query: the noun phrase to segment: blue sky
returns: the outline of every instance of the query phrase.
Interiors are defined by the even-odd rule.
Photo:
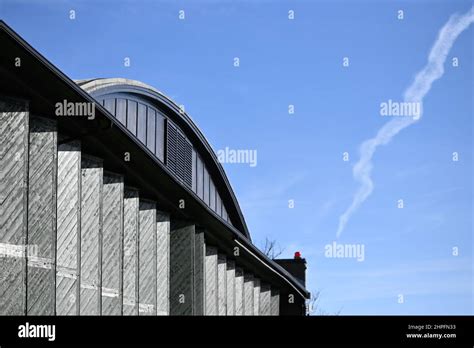
[[[424,101],[424,118],[397,135],[388,145],[379,148],[373,159],[374,191],[353,216],[340,238],[336,239],[339,217],[349,205],[358,186],[352,176],[352,166],[357,162],[359,143],[373,136],[388,119],[379,115],[379,104],[389,99],[400,100],[417,72],[422,69],[439,30],[453,13],[469,11],[472,1],[171,1],[21,1],[1,0],[0,17],[69,77],[76,79],[99,77],[124,77],[142,81],[155,87],[186,108],[216,150],[225,148],[258,150],[258,165],[224,164],[226,171],[242,208],[255,243],[261,246],[267,236],[286,248],[283,256],[291,257],[297,249],[308,261],[308,288],[312,291],[321,290],[320,306],[325,312],[347,314],[473,314],[473,161],[473,27],[462,33],[450,51],[444,76],[434,84]],[[333,242],[364,245],[365,259],[360,263],[352,258],[326,258],[324,252],[325,245]],[[233,57],[240,57],[240,68],[233,67]],[[459,67],[450,65],[452,57],[459,57]],[[295,20],[288,20],[288,10],[295,10]],[[295,114],[288,115],[288,104],[295,105]],[[178,11],[185,10],[186,20],[179,20]],[[399,9],[404,10],[404,20],[396,19]],[[69,10],[76,10],[76,20],[69,19]],[[124,67],[124,57],[131,58],[131,67]],[[342,67],[343,57],[349,57],[349,67]],[[459,161],[453,163],[451,154],[459,152]],[[397,208],[398,199],[404,199],[404,209]],[[346,150],[351,158],[346,162],[341,159]],[[452,247],[459,247],[459,256],[453,256]],[[289,199],[296,201],[293,210],[288,207]],[[404,295],[404,303],[398,303],[399,294]]]

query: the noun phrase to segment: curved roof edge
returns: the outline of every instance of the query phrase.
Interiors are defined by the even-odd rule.
[[[53,105],[57,101],[56,94],[59,91],[65,92],[60,96],[67,96],[79,101],[96,102],[94,98],[55,66],[20,36],[2,20],[0,18],[0,29],[1,39],[7,38],[7,48],[5,57],[10,58],[21,55],[27,63],[17,73],[34,87],[39,89],[43,87],[42,94],[33,94],[32,96],[41,101],[37,104],[48,104]],[[296,280],[291,274],[255,247],[249,239],[246,238],[241,241],[248,248],[264,263],[270,266],[289,281],[293,289],[299,289],[308,299],[310,294],[301,283]],[[241,240],[238,238],[245,236],[233,226],[229,224],[223,224],[233,235],[236,240]],[[102,106],[98,104],[99,113],[110,121],[112,115]],[[19,84],[22,94],[25,93],[23,81]],[[48,80],[48,84],[44,87],[44,80]],[[87,81],[93,80],[80,80],[83,84]]]
[[[202,132],[190,116],[186,112],[181,109],[179,105],[170,98],[155,88],[142,82],[135,80],[123,78],[97,78],[91,79],[74,80],[80,87],[90,95],[99,94],[101,90],[112,88],[119,92],[122,87],[126,93],[128,89],[133,88],[133,92],[141,94],[146,97],[154,98],[158,103],[163,104],[172,110],[175,118],[181,119],[188,128],[200,142],[202,146],[211,160],[206,162],[207,166],[212,165],[218,174],[218,178],[222,181],[230,197],[233,210],[236,212],[239,224],[236,227],[251,241],[251,237],[240,206],[222,165],[219,161],[213,149]],[[225,208],[229,211],[229,207]]]

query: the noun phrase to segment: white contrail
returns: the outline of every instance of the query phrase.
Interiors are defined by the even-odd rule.
[[[441,77],[444,72],[444,63],[451,48],[458,36],[474,22],[474,5],[468,12],[462,15],[455,14],[451,16],[447,23],[441,29],[428,57],[428,61],[424,68],[417,74],[413,82],[404,92],[404,102],[417,102],[421,105],[424,98],[431,88],[433,82]],[[339,217],[339,226],[337,232],[337,237],[339,237],[344,229],[349,219],[361,204],[366,200],[373,190],[373,183],[371,178],[372,162],[372,158],[378,146],[387,144],[400,131],[421,119],[421,110],[419,117],[397,117],[388,122],[377,132],[376,136],[363,142],[359,148],[360,158],[353,168],[353,175],[356,181],[360,182],[360,187],[355,194],[352,203],[344,213]]]

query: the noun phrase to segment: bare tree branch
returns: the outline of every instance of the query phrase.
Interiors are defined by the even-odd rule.
[[[321,290],[311,291],[311,298],[306,301],[306,307],[307,315],[340,315],[342,308],[334,313],[330,313],[325,310],[321,308],[320,304],[321,294]],[[273,240],[266,237],[262,251],[266,256],[272,259],[276,259],[278,257],[284,252],[284,248],[282,248],[277,244],[276,240]]]
[[[321,292],[322,291],[318,290],[317,291],[311,292],[311,298],[307,301],[306,306],[307,304],[307,314],[311,316],[320,315],[320,316],[329,315],[340,315],[342,308],[338,310],[338,311],[334,313],[330,313],[320,307]]]
[[[272,259],[274,259],[278,257],[284,252],[284,248],[282,248],[278,245],[277,244],[276,240],[271,240],[267,237],[265,238],[265,242],[262,252],[267,256]]]

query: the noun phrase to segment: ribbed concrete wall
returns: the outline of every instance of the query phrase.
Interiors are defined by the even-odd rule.
[[[271,290],[269,285],[261,282],[260,302],[259,307],[259,314],[262,315],[267,315],[265,316],[271,315]]]
[[[205,315],[217,315],[217,261],[218,257],[216,248],[206,245],[205,272]]]
[[[29,149],[28,211],[28,242],[33,252],[27,254],[27,315],[55,315],[55,270],[56,248],[56,186],[57,138],[56,122],[47,118],[31,117],[30,122]]]
[[[226,283],[226,313],[229,317],[235,315],[235,291],[236,293],[235,284],[235,262],[232,260],[227,260]]]
[[[195,228],[193,224],[177,221],[171,222],[170,243],[170,315],[193,315],[194,275]]]
[[[227,259],[225,255],[219,253],[218,258],[217,276],[218,288],[218,315],[224,316],[227,315]]]
[[[200,228],[196,228],[194,236],[194,247],[193,254],[194,252],[193,261],[194,262],[193,269],[193,315],[204,315],[204,304],[205,300],[204,298],[205,294],[204,285],[204,271],[205,249],[204,231]]]
[[[245,273],[244,276],[244,315],[254,315],[254,300],[253,302],[254,294],[254,281],[253,283],[254,278],[253,274],[249,273]]]
[[[1,148],[0,165],[2,176],[0,183],[0,241],[2,248],[0,256],[0,315],[24,315],[26,310],[26,270],[25,247],[27,240],[27,206],[28,140],[28,113],[26,104],[3,98],[0,102],[0,138],[2,142]]]
[[[139,212],[139,194],[137,190],[126,188],[124,192],[124,236],[123,271],[123,315],[138,315],[138,270],[139,266],[138,253]]]
[[[156,219],[157,219],[157,251],[156,255],[157,263],[157,315],[169,315],[169,278],[170,236],[170,216],[166,213],[158,211]]]
[[[254,315],[260,315],[260,311],[259,307],[260,303],[260,294],[261,290],[260,283],[260,279],[256,278],[254,278],[254,296],[253,300],[254,308],[253,313],[254,311]]]
[[[271,315],[276,316],[280,315],[279,314],[280,300],[280,294],[278,289],[271,288],[271,307],[270,311]]]
[[[123,177],[110,173],[105,173],[103,181],[103,227],[102,250],[102,315],[122,315],[122,289],[123,275],[122,271],[123,263],[123,211],[124,189]]]
[[[80,294],[80,315],[101,315],[101,278],[102,229],[102,203],[103,177],[102,160],[83,155],[81,161],[82,165],[81,172],[81,238],[80,249],[81,253],[80,282],[81,291]]]
[[[238,267],[236,267],[235,272],[235,315],[244,315],[244,273],[242,269]]]
[[[75,315],[79,314],[79,308],[78,304],[79,298],[79,249],[81,205],[80,203],[81,195],[81,149],[80,142],[76,141],[70,142],[58,145],[58,164],[57,213],[57,258],[56,281],[56,314],[61,315]]]
[[[23,103],[22,108],[0,101],[0,126],[2,179],[0,189],[0,278],[0,314],[59,315],[238,315],[279,314],[279,292],[259,283],[250,271],[245,273],[215,247],[205,245],[205,231],[191,222],[175,221],[165,212],[157,211],[155,202],[140,199],[139,191],[124,188],[124,180],[122,176],[104,171],[102,160],[82,153],[80,141],[57,135],[56,121],[39,117],[30,117]],[[32,247],[28,256],[25,250],[28,243]]]
[[[156,244],[156,204],[148,201],[140,201],[139,209],[139,315],[156,315],[156,306],[157,291]]]

